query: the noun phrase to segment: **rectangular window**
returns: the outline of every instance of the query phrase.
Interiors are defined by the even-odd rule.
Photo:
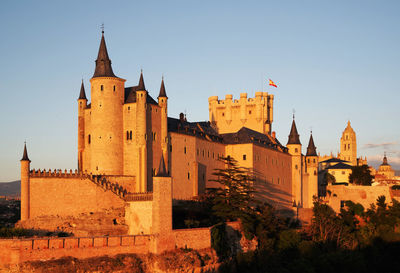
[[[246,160],[246,155],[244,153],[243,158],[243,160]]]
[[[184,154],[186,154],[186,147],[184,147]]]

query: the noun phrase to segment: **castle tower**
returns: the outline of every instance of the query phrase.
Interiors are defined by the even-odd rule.
[[[302,199],[302,158],[301,151],[302,147],[297,130],[294,118],[293,116],[293,120],[290,133],[288,139],[287,147],[289,150],[289,152],[292,156],[292,195],[293,201],[296,205],[301,207],[303,202]]]
[[[165,163],[167,172],[167,174],[169,169],[168,158],[169,160],[168,151],[168,119],[167,104],[168,98],[166,94],[164,82],[164,78],[162,78],[162,80],[159,94],[158,99],[158,103],[161,108],[161,145],[163,157],[165,159]]]
[[[103,30],[94,74],[90,81],[91,85],[91,137],[90,146],[91,157],[90,171],[95,174],[119,175],[123,174],[123,111],[122,107],[124,102],[124,86],[125,80],[114,75],[111,65],[111,61],[108,55]]]
[[[80,92],[80,94],[78,98],[78,170],[80,173],[83,169],[83,152],[85,148],[85,120],[84,111],[87,107],[87,100],[84,87],[83,80],[82,80]]]
[[[30,163],[31,161],[29,160],[26,146],[25,142],[23,156],[21,160],[20,159],[21,169],[21,221],[29,219],[30,215],[29,216],[30,206],[30,194],[29,190],[30,186],[29,174],[30,170]]]
[[[255,92],[255,98],[248,98],[247,93],[240,93],[240,100],[233,100],[233,96],[230,94],[226,95],[225,100],[218,100],[218,96],[209,97],[209,118],[212,125],[220,134],[231,133],[235,133],[243,127],[246,127],[264,134],[271,134],[272,130],[273,114],[273,104],[274,96],[265,92]]]
[[[303,198],[304,202],[303,206],[310,209],[313,205],[313,196],[318,196],[318,157],[312,134],[311,133],[307,149],[306,158],[306,173],[308,174],[307,179],[307,184],[303,192],[304,197]]]
[[[340,159],[348,161],[352,164],[350,165],[356,166],[357,164],[357,151],[356,134],[350,124],[349,120],[347,126],[345,129],[342,134],[342,136],[340,140]]]
[[[137,162],[139,162],[138,167],[137,173],[136,188],[136,192],[147,192],[147,129],[147,111],[146,113],[147,105],[146,107],[147,99],[147,90],[146,92],[142,71],[141,73],[138,86],[138,90],[136,92],[136,104],[137,102],[136,111],[136,141],[138,152],[137,154],[138,158]]]
[[[172,231],[172,185],[171,178],[168,174],[167,170],[165,166],[163,155],[162,154],[159,166],[158,172],[154,178],[153,176],[153,194],[152,217],[152,232],[155,237],[152,253],[161,253],[167,250],[171,250],[175,248],[175,244],[174,237]]]

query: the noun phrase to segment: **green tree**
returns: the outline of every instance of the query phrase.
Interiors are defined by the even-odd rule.
[[[336,179],[333,175],[328,172],[326,172],[324,176],[324,180],[326,184],[327,185],[331,185],[335,183],[336,183]]]
[[[370,186],[372,183],[372,179],[375,177],[371,175],[369,168],[367,165],[363,165],[361,166],[353,166],[352,168],[352,172],[349,176],[349,182],[357,185],[361,185]]]
[[[235,220],[249,217],[249,213],[252,211],[252,207],[255,203],[253,199],[253,194],[254,190],[253,185],[254,181],[254,177],[249,169],[238,166],[237,161],[231,157],[227,157],[219,159],[226,164],[224,169],[215,169],[213,175],[217,178],[209,180],[219,183],[221,187],[208,190],[213,202],[213,206],[212,208],[215,214],[225,220]]]

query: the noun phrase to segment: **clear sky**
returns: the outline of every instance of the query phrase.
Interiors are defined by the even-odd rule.
[[[105,23],[105,36],[115,75],[127,79],[127,86],[136,85],[142,68],[147,89],[153,97],[157,97],[162,75],[164,75],[169,104],[169,116],[176,117],[185,110],[189,121],[208,120],[208,96],[217,95],[223,99],[226,94],[233,94],[234,100],[242,92],[247,92],[252,98],[257,90],[275,94],[273,129],[282,143],[286,145],[294,108],[304,153],[312,130],[317,150],[322,154],[338,153],[341,134],[349,119],[357,135],[358,155],[366,156],[372,165],[380,164],[385,150],[391,165],[400,170],[400,74],[400,1],[370,1],[366,0],[320,1],[96,1],[23,1],[3,0],[0,7],[0,181],[19,180],[19,162],[26,139],[32,168],[77,168],[77,101],[82,77],[89,97],[89,80],[93,74],[101,35],[100,24]],[[268,77],[278,84],[278,89],[267,87]]]

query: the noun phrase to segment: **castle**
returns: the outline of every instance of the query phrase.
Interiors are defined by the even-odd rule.
[[[87,98],[83,81],[78,99],[78,168],[75,172],[56,170],[31,170],[26,145],[21,163],[21,222],[24,227],[47,228],[65,228],[67,223],[60,223],[61,219],[80,219],[82,224],[88,218],[97,216],[100,222],[110,215],[110,220],[99,230],[90,230],[88,234],[101,234],[107,226],[107,234],[158,234],[163,228],[172,229],[167,219],[172,217],[171,208],[173,199],[193,199],[204,193],[207,188],[218,187],[217,183],[211,181],[214,169],[226,167],[220,158],[229,156],[237,160],[239,165],[251,169],[255,176],[255,198],[272,204],[279,210],[293,213],[295,208],[311,208],[313,196],[318,195],[318,157],[312,134],[309,140],[306,155],[302,154],[302,147],[294,118],[286,147],[281,144],[272,130],[274,96],[265,92],[255,92],[255,98],[248,98],[246,93],[241,93],[239,99],[233,99],[232,95],[226,95],[224,101],[215,96],[209,98],[209,122],[189,122],[182,113],[179,118],[168,117],[168,99],[163,78],[156,101],[146,89],[142,71],[137,86],[125,87],[125,80],[116,76],[113,71],[103,32],[102,33],[94,74],[90,81],[90,103]]]

